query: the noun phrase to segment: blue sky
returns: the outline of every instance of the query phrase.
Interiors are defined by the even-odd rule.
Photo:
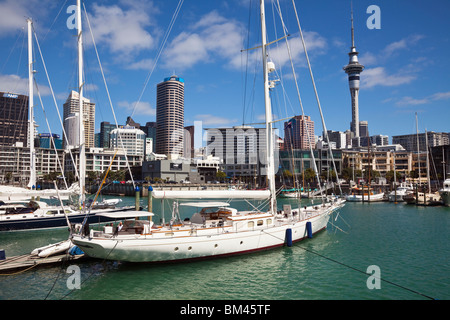
[[[89,0],[85,3],[118,122],[124,124],[128,115],[141,124],[155,120],[156,84],[174,73],[185,79],[185,125],[193,125],[195,121],[203,121],[203,127],[223,127],[263,121],[263,111],[260,50],[240,52],[246,48],[260,45],[260,31],[256,0],[185,0],[159,57],[159,52],[179,0],[151,1],[125,0]],[[370,134],[398,135],[416,133],[415,112],[419,113],[419,131],[450,132],[450,20],[447,15],[450,10],[450,2],[446,0],[395,0],[353,0],[356,45],[360,62],[366,67],[361,76],[360,99],[360,120],[368,120]],[[32,18],[60,112],[67,96],[77,85],[76,31],[67,29],[68,9],[76,0],[0,0],[0,91],[27,93],[26,17]],[[350,0],[322,0],[318,1],[296,1],[297,8],[326,122],[327,129],[344,131],[350,128],[351,108],[347,77],[342,68],[347,64],[350,47]],[[283,17],[290,35],[289,40],[305,112],[315,121],[316,135],[322,132],[321,121],[290,0],[279,0]],[[270,46],[270,56],[275,63],[289,98],[284,95],[281,84],[276,87],[273,97],[273,115],[279,119],[301,114],[284,40]],[[102,121],[114,121],[88,27],[84,23],[85,52],[86,96],[96,103],[96,133]],[[36,77],[53,133],[61,133],[59,122],[40,57],[36,51]],[[266,10],[269,42],[283,35],[279,18],[274,24],[273,2],[266,0]],[[371,14],[365,11],[371,4],[380,7],[381,29],[369,29],[366,24]],[[49,132],[37,97],[36,118],[40,132]]]

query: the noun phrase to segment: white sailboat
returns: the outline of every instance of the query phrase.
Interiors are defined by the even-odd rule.
[[[96,209],[86,207],[85,196],[85,168],[86,162],[84,138],[84,130],[83,117],[79,117],[80,152],[79,163],[79,188],[72,188],[60,191],[57,189],[38,191],[34,190],[18,190],[11,187],[6,191],[0,188],[0,196],[4,195],[7,202],[0,203],[0,231],[9,231],[53,228],[73,226],[77,223],[83,223],[87,224],[112,221],[106,215],[99,215],[100,213],[123,212],[134,212],[132,207],[126,207],[116,208],[110,203],[105,203],[107,208]],[[24,204],[15,203],[11,203],[10,200],[18,200],[29,199],[32,197],[39,197],[43,198],[50,197],[62,200],[74,193],[80,195],[79,199],[79,203],[76,209],[60,206],[50,206],[45,203],[36,201],[28,201]],[[80,0],[78,0],[78,50],[79,60],[78,64],[79,78],[79,92],[80,114],[83,114],[83,74],[81,16],[81,11]],[[32,20],[27,18],[28,28],[29,57],[30,79],[33,78],[32,63]],[[32,108],[33,101],[32,97],[33,95],[32,80],[30,82],[30,108]],[[35,184],[33,173],[29,184]],[[34,173],[33,166],[35,165],[31,164],[31,172]]]
[[[34,75],[35,71],[33,65],[33,54],[32,35],[33,23],[31,19],[27,19],[28,45],[28,80],[29,94],[28,103],[29,117],[28,144],[30,152],[30,178],[27,188],[12,186],[0,186],[0,201],[21,200],[27,200],[38,197],[42,199],[53,199],[58,197],[58,193],[55,189],[37,190],[36,175],[36,158],[34,144],[35,131],[34,118]],[[72,195],[78,191],[77,186],[73,185],[65,190],[59,190],[59,196],[66,201]]]
[[[273,153],[272,114],[269,92],[268,68],[264,0],[260,0],[265,103],[266,127],[267,174],[269,189],[261,191],[199,191],[191,192],[167,191],[153,192],[153,197],[160,199],[175,199],[170,224],[155,225],[151,218],[153,213],[143,212],[138,216],[145,217],[150,216],[148,220],[128,220],[120,231],[114,232],[109,228],[102,231],[90,231],[72,235],[72,241],[89,256],[104,259],[134,262],[147,262],[180,261],[248,253],[288,245],[312,235],[326,228],[331,213],[345,205],[343,200],[335,198],[320,205],[292,209],[288,206],[281,210],[277,210]],[[197,202],[189,205],[202,209],[189,219],[181,221],[178,211],[178,200],[236,199],[237,197],[248,199],[265,199],[269,201],[268,211],[263,211],[256,208],[250,211],[240,211],[229,207],[228,203]],[[120,218],[130,217],[130,215],[113,213],[104,216]]]
[[[443,188],[439,190],[439,192],[442,201],[445,206],[450,206],[450,177],[446,179],[443,184]]]

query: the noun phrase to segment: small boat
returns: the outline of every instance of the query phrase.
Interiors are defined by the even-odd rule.
[[[44,258],[49,256],[66,252],[71,249],[74,245],[70,239],[63,241],[57,243],[34,249],[31,253],[31,255],[38,256],[42,258]]]
[[[301,190],[297,189],[285,189],[280,192],[279,197],[284,198],[308,198],[308,193],[302,192],[300,191],[304,189],[302,188]]]
[[[121,199],[104,199],[100,202],[95,202],[90,206],[94,209],[98,209],[111,208],[116,208],[116,206],[123,200]]]
[[[391,191],[388,196],[388,200],[391,202],[400,202],[405,201],[404,198],[406,195],[414,192],[414,188],[413,188],[412,184],[401,183],[401,184],[395,191]]]
[[[442,205],[441,197],[439,193],[440,192],[430,193],[418,192],[417,195],[414,193],[407,194],[404,198],[407,204],[415,204],[421,206],[435,206]]]
[[[448,178],[444,181],[443,188],[439,190],[439,192],[442,201],[445,206],[450,206],[450,178]]]
[[[374,202],[383,201],[384,199],[384,192],[374,192],[373,189],[363,188],[361,188],[356,186],[351,189],[351,194],[350,194],[346,196],[346,200],[350,202],[363,202],[361,201]]]
[[[76,210],[69,207],[53,206],[44,202],[31,200],[22,203],[16,202],[14,205],[10,204],[6,204],[5,209],[1,209],[3,206],[0,207],[0,231],[10,231],[55,228],[68,227],[68,220],[70,224],[81,223],[87,218],[87,223],[92,224],[113,221],[107,217],[96,215],[101,212],[118,212],[135,210],[132,206],[104,209],[91,209],[90,211]]]

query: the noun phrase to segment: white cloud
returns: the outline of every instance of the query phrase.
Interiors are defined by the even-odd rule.
[[[375,67],[377,68],[365,69],[363,72],[363,76],[360,77],[362,82],[361,86],[365,88],[371,88],[377,86],[388,86],[386,87],[396,86],[409,83],[417,78],[417,76],[412,74],[404,74],[406,73],[398,74],[387,74],[387,73],[384,67]]]
[[[126,68],[132,70],[149,70],[153,67],[154,63],[154,60],[152,59],[144,59],[142,60],[128,64]]]
[[[398,106],[417,105],[425,104],[429,102],[430,101],[426,98],[422,99],[416,99],[409,96],[405,96],[407,97],[404,97],[395,104]]]
[[[383,53],[384,56],[390,56],[400,50],[407,49],[415,44],[425,36],[421,35],[412,35],[395,42],[391,43],[384,48]]]
[[[396,103],[397,106],[406,106],[415,105],[428,104],[434,102],[432,101],[437,101],[446,100],[450,99],[450,91],[446,92],[440,92],[436,93],[424,98],[418,99],[407,96],[402,98],[398,101]]]
[[[163,63],[164,67],[177,70],[190,68],[199,62],[209,62],[216,61],[217,57],[223,58],[230,61],[237,55],[239,55],[242,48],[243,40],[243,30],[240,23],[226,18],[222,16],[216,11],[212,11],[201,18],[190,30],[184,31],[176,37],[168,46],[163,55],[164,59]]]
[[[35,20],[42,21],[47,15],[50,8],[55,5],[49,0],[5,0],[0,2],[0,36],[6,36],[17,30],[24,28],[26,29],[26,18],[31,17]]]
[[[22,78],[17,75],[4,75],[0,74],[0,86],[1,90],[5,92],[9,92],[18,94],[29,95],[28,82],[28,78]],[[51,94],[50,88],[45,85],[38,85],[39,92],[41,96],[47,96]],[[35,89],[35,94],[37,94],[36,86]]]
[[[209,114],[199,114],[194,117],[198,121],[202,121],[202,123],[203,127],[208,126],[229,126],[234,125],[237,123],[238,119],[232,119],[221,117],[216,116]]]
[[[148,9],[144,10],[143,6],[152,7],[151,3],[140,4],[140,2],[132,0],[122,0],[120,4],[128,8],[123,8],[118,5],[105,6],[94,3],[92,13],[89,18],[91,23],[95,40],[97,44],[106,44],[110,49],[114,53],[127,56],[135,54],[144,49],[150,49],[154,47],[155,43],[155,37],[148,32],[145,28],[152,25],[152,19],[148,13],[153,11]]]
[[[137,103],[136,101],[131,103],[126,101],[122,101],[117,103],[117,105],[121,108],[125,109],[129,114],[134,116],[136,117],[136,121],[139,122],[139,118],[138,117],[142,115],[151,116],[155,116],[156,114],[156,109],[151,107],[150,103],[141,101],[142,102]]]
[[[430,98],[433,100],[443,100],[450,99],[450,91],[446,92],[441,92],[433,94]]]

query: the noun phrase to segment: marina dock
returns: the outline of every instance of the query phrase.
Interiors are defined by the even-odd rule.
[[[36,255],[25,254],[23,255],[13,256],[0,261],[0,274],[6,274],[19,271],[25,271],[25,270],[40,266],[51,265],[59,263],[69,263],[73,261],[78,260],[85,258],[85,254],[73,256],[68,254],[63,254],[42,258]]]

